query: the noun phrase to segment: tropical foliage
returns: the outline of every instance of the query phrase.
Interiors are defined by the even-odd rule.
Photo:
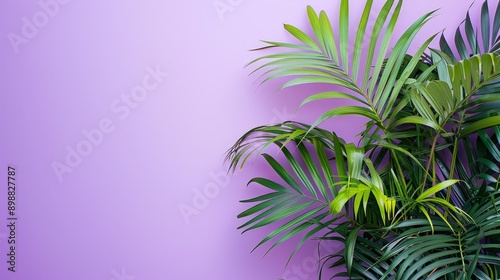
[[[423,42],[413,42],[414,38],[435,13],[431,12],[420,17],[397,38],[393,35],[404,1],[387,0],[379,11],[373,11],[373,0],[367,0],[356,29],[349,29],[350,13],[348,0],[341,0],[335,25],[323,10],[319,14],[311,7],[306,8],[312,32],[308,33],[286,23],[284,27],[295,39],[295,43],[267,42],[264,48],[280,50],[250,62],[261,75],[263,82],[283,77],[289,77],[280,89],[307,84],[321,84],[329,90],[310,93],[299,106],[328,99],[347,101],[349,105],[337,106],[326,111],[312,125],[291,121],[280,124],[257,127],[244,134],[227,153],[231,171],[243,167],[250,157],[261,155],[280,180],[258,177],[249,181],[269,190],[264,194],[241,202],[250,204],[238,217],[247,219],[240,227],[244,231],[272,225],[272,230],[255,248],[268,243],[269,250],[293,237],[300,237],[294,253],[309,239],[318,238],[325,242],[338,242],[340,250],[322,259],[322,267],[345,267],[346,272],[337,275],[359,279],[498,279],[500,275],[500,191],[499,187],[500,163],[500,4],[493,12],[486,1],[482,4],[480,22],[475,27],[468,13],[464,22],[456,31],[453,45],[441,36],[439,49],[428,48],[436,35]],[[366,120],[359,143],[350,143],[331,131],[320,127],[325,120],[346,115],[363,116]],[[264,150],[274,144],[279,147],[280,155],[266,154]],[[368,28],[369,19],[375,14],[377,18],[372,28]],[[420,47],[409,55],[411,45]]]

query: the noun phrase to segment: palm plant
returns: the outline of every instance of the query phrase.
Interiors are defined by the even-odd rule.
[[[341,0],[338,18],[338,32],[334,32],[327,13],[308,7],[307,12],[313,36],[291,25],[283,26],[297,41],[293,43],[264,41],[267,49],[285,50],[257,58],[248,65],[259,63],[254,72],[262,71],[263,82],[282,77],[290,77],[280,89],[307,84],[326,84],[330,90],[311,93],[300,105],[328,99],[345,99],[353,105],[337,106],[325,112],[312,124],[289,121],[281,124],[260,126],[250,130],[237,141],[227,154],[231,171],[243,167],[250,157],[261,155],[281,180],[256,177],[249,182],[259,184],[270,192],[241,202],[252,205],[237,217],[249,219],[240,226],[244,232],[273,224],[273,229],[256,247],[269,243],[269,250],[295,236],[301,237],[293,253],[306,241],[313,238],[340,243],[339,250],[323,259],[321,267],[345,267],[347,272],[338,274],[356,279],[498,279],[500,266],[500,192],[498,184],[500,156],[500,93],[500,58],[497,54],[500,47],[500,4],[495,10],[492,22],[487,1],[482,5],[480,27],[475,29],[467,13],[464,29],[458,28],[455,37],[457,57],[443,35],[440,40],[440,50],[427,48],[436,35],[423,42],[415,53],[409,55],[408,51],[416,35],[435,13],[430,12],[417,19],[398,39],[392,36],[403,4],[402,0],[387,0],[380,11],[372,11],[373,0],[367,0],[354,36],[354,43],[350,45],[349,0]],[[339,138],[336,133],[320,127],[325,120],[346,115],[357,115],[367,119],[358,144]],[[278,145],[281,157],[263,153],[272,144]],[[370,14],[378,14],[373,29],[367,30]],[[371,36],[365,47],[365,36]]]

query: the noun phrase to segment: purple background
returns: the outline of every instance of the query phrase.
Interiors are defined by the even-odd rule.
[[[279,83],[258,87],[243,65],[259,55],[246,50],[263,45],[258,40],[291,40],[282,27],[282,23],[290,23],[302,28],[307,28],[305,6],[310,3],[316,10],[327,9],[333,22],[338,1],[262,1],[221,0],[217,1],[120,1],[72,0],[48,8],[49,16],[36,0],[5,0],[0,3],[0,40],[2,100],[0,104],[0,144],[0,236],[0,279],[79,280],[239,279],[244,280],[284,278],[288,280],[315,279],[313,267],[315,242],[311,242],[292,260],[289,267],[283,267],[295,243],[285,243],[263,258],[265,250],[250,251],[269,229],[260,230],[243,235],[235,228],[241,223],[235,216],[245,208],[237,202],[256,193],[244,185],[251,177],[262,173],[265,166],[259,160],[233,177],[225,177],[226,167],[222,165],[224,152],[247,130],[258,125],[291,119],[310,122],[320,114],[309,105],[293,114],[304,93],[296,89],[273,94]],[[420,42],[427,37],[448,27],[446,34],[451,34],[463,18],[471,1],[405,1],[397,34],[425,12],[441,7],[438,17],[432,20],[416,40]],[[6,171],[9,163],[17,167],[17,273],[7,272],[7,209]],[[58,179],[53,164],[66,164],[67,151],[79,148],[89,154],[77,161]],[[325,125],[339,130],[342,136],[349,137],[360,129],[358,120],[345,118]],[[28,38],[16,45],[11,43],[12,33],[23,36],[24,17],[33,24],[33,15],[42,27],[34,29],[24,28]],[[129,105],[123,100],[145,82],[150,89]],[[361,1],[352,1],[354,18],[361,14]],[[95,140],[88,151],[84,130],[94,135]],[[230,9],[219,15],[213,4],[229,5]],[[169,73],[168,77],[152,76],[149,69]],[[192,207],[192,215],[183,217],[179,208]],[[201,200],[200,193],[208,191],[210,197]],[[95,133],[102,121],[105,132]],[[479,11],[478,2],[472,9]]]

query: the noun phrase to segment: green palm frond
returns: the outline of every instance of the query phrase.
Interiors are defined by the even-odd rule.
[[[384,248],[385,254],[380,260],[391,264],[381,279],[406,279],[410,280],[417,279],[497,279],[484,277],[497,274],[495,266],[500,265],[500,258],[497,254],[500,246],[498,236],[500,228],[500,217],[497,209],[500,204],[499,193],[497,192],[480,201],[469,201],[464,211],[470,214],[471,220],[467,225],[454,231],[441,220],[433,218],[434,229],[431,228],[425,218],[416,218],[401,223],[392,229],[403,230]]]
[[[235,144],[226,152],[226,161],[230,162],[229,169],[233,171],[244,166],[247,161],[252,155],[257,156],[268,146],[280,142],[283,147],[291,141],[299,138],[303,141],[311,143],[314,141],[318,141],[322,144],[331,149],[333,149],[333,138],[332,133],[320,128],[315,128],[311,129],[311,126],[303,123],[287,121],[281,124],[256,127],[250,130],[237,140]]]
[[[266,236],[254,249],[273,239],[276,239],[269,250],[275,246],[299,234],[303,234],[303,241],[298,244],[295,251],[313,234],[326,228],[339,218],[332,218],[329,212],[329,202],[336,193],[336,189],[331,184],[334,179],[330,165],[327,160],[329,149],[319,141],[313,141],[314,152],[307,149],[304,143],[295,143],[300,155],[295,155],[285,146],[280,146],[280,151],[285,157],[288,164],[284,166],[273,157],[267,154],[262,155],[277,175],[281,178],[282,182],[275,181],[263,178],[254,178],[248,183],[257,183],[271,192],[241,202],[247,203],[258,203],[238,215],[238,218],[253,217],[240,227],[244,232],[272,224],[281,223],[278,227]],[[312,158],[310,153],[315,153],[316,157],[320,159],[320,169]]]
[[[482,129],[500,124],[499,119],[492,116],[485,117],[484,112],[484,107],[490,107],[491,102],[496,102],[500,100],[500,95],[490,94],[491,95],[474,96],[479,90],[490,82],[500,77],[500,57],[493,54],[483,54],[485,55],[471,57],[456,63],[447,65],[447,70],[440,75],[447,75],[445,81],[441,80],[427,81],[423,83],[413,83],[409,92],[412,104],[419,116],[411,115],[399,119],[392,124],[392,128],[401,125],[411,124],[416,125],[424,125],[438,131],[445,132],[445,126],[449,123],[462,123],[460,136],[464,136]],[[446,59],[442,59],[439,63],[445,63]],[[458,116],[463,119],[452,119]]]
[[[325,258],[325,262],[338,258],[330,267],[338,267],[344,265],[348,267],[347,272],[340,273],[335,276],[347,276],[353,279],[390,279],[394,280],[443,279],[497,279],[500,262],[500,239],[498,235],[500,228],[500,217],[497,210],[500,205],[499,191],[479,201],[474,199],[468,202],[464,210],[471,214],[471,220],[463,227],[457,227],[454,231],[441,219],[435,216],[431,216],[433,227],[429,225],[428,218],[423,215],[415,214],[412,219],[407,220],[389,228],[389,234],[386,230],[375,229],[362,231],[359,227],[353,227],[345,226],[336,230],[332,230],[327,237],[321,238],[328,242],[336,241],[345,244],[345,248],[338,253]]]
[[[467,12],[465,20],[463,22],[463,31],[461,26],[457,27],[454,39],[455,47],[458,53],[458,57],[454,54],[449,43],[443,35],[440,38],[440,49],[455,61],[466,59],[474,55],[489,53],[495,53],[499,54],[500,48],[500,5],[498,2],[494,13],[491,13],[487,0],[485,0],[481,7],[480,25],[475,27],[471,20],[470,11]],[[491,15],[493,15],[493,20],[491,20]]]
[[[363,208],[365,217],[369,220],[374,212],[374,210],[379,213],[378,216],[385,225],[387,219],[392,219],[396,211],[396,199],[385,194],[385,188],[382,180],[380,176],[369,159],[364,158],[364,153],[362,149],[354,147],[351,143],[344,147],[346,159],[348,163],[348,177],[336,184],[342,186],[337,195],[332,201],[330,205],[333,214],[337,214],[341,212],[347,202],[354,197],[353,205],[354,219],[358,218],[359,208]],[[377,209],[368,209],[370,197],[375,200]],[[362,171],[365,166],[369,169],[369,175]]]
[[[367,30],[367,23],[372,11],[372,1],[367,1],[360,20],[353,46],[349,47],[349,6],[347,0],[342,0],[339,21],[339,44],[335,40],[335,36],[329,18],[323,10],[318,14],[309,6],[307,10],[310,24],[315,37],[311,37],[303,31],[291,25],[285,25],[285,29],[299,42],[295,44],[264,41],[269,45],[263,48],[288,48],[292,52],[282,52],[261,57],[248,64],[252,64],[265,60],[272,60],[258,67],[255,71],[267,69],[261,76],[267,76],[263,82],[280,77],[294,77],[283,85],[280,89],[300,85],[312,83],[321,83],[333,86],[331,91],[315,93],[305,99],[300,106],[310,102],[326,99],[347,99],[355,102],[353,106],[332,109],[322,115],[312,127],[316,126],[325,120],[336,116],[349,115],[360,115],[368,118],[378,126],[384,128],[384,122],[388,117],[405,80],[419,67],[420,57],[433,38],[428,39],[411,59],[405,64],[406,54],[411,43],[416,34],[429,19],[433,13],[428,13],[420,18],[406,30],[390,51],[389,48],[394,28],[397,22],[403,1],[387,1],[378,14],[376,22],[372,30]],[[364,42],[367,32],[371,34],[367,49]],[[348,93],[336,90],[339,87],[345,89]],[[374,67],[359,67],[362,63]],[[362,62],[363,54],[366,54],[366,59]],[[374,54],[378,46],[378,56]]]
[[[280,78],[287,78],[280,89],[308,84],[325,84],[326,90],[310,93],[298,106],[329,99],[348,101],[348,105],[331,108],[322,113],[312,125],[289,121],[279,124],[256,127],[243,135],[228,152],[229,169],[233,171],[246,165],[250,159],[263,158],[275,174],[274,179],[256,177],[248,183],[260,185],[267,192],[241,202],[251,205],[237,217],[247,219],[239,228],[245,232],[263,227],[273,226],[271,230],[254,249],[267,243],[268,251],[292,238],[300,238],[292,255],[308,240],[318,235],[323,242],[339,242],[345,246],[322,259],[322,268],[346,267],[347,271],[336,275],[354,279],[391,279],[395,280],[440,279],[498,279],[500,266],[500,189],[500,114],[500,4],[491,13],[487,1],[482,4],[480,24],[476,27],[469,14],[455,33],[454,48],[441,36],[439,49],[431,49],[429,54],[424,53],[435,36],[428,38],[412,55],[407,53],[414,38],[435,12],[430,12],[419,18],[398,38],[392,37],[404,1],[387,0],[380,11],[372,11],[373,1],[367,0],[356,28],[349,26],[350,18],[349,0],[341,0],[335,28],[324,11],[317,13],[311,6],[306,9],[312,32],[307,32],[286,23],[284,27],[296,42],[263,41],[266,45],[260,49],[276,50],[249,63],[260,76],[261,83]],[[366,122],[358,145],[344,141],[333,132],[318,126],[328,119],[347,115],[364,116]],[[278,153],[273,156],[263,151],[276,144]],[[368,28],[369,18],[375,14],[376,20],[372,28]]]

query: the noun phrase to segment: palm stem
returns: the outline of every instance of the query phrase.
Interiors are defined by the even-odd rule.
[[[429,171],[431,167],[431,164],[433,161],[435,150],[437,144],[437,140],[438,140],[440,134],[438,133],[437,133],[433,140],[431,148],[431,150],[429,153],[429,159],[426,167],[426,171],[424,175],[423,181],[422,183],[421,192],[424,192],[425,187],[425,183],[429,174]],[[435,178],[433,178],[433,180],[432,184],[436,183],[434,182]]]
[[[447,179],[453,179],[455,170],[456,160],[458,156],[458,137],[455,136],[454,141],[453,148],[453,152],[451,161],[449,178]],[[451,196],[451,187],[450,185],[447,189],[446,201],[449,202],[450,202]],[[461,128],[463,121],[460,121],[458,125],[457,132],[459,132]],[[463,120],[463,114],[462,112],[460,119]]]

